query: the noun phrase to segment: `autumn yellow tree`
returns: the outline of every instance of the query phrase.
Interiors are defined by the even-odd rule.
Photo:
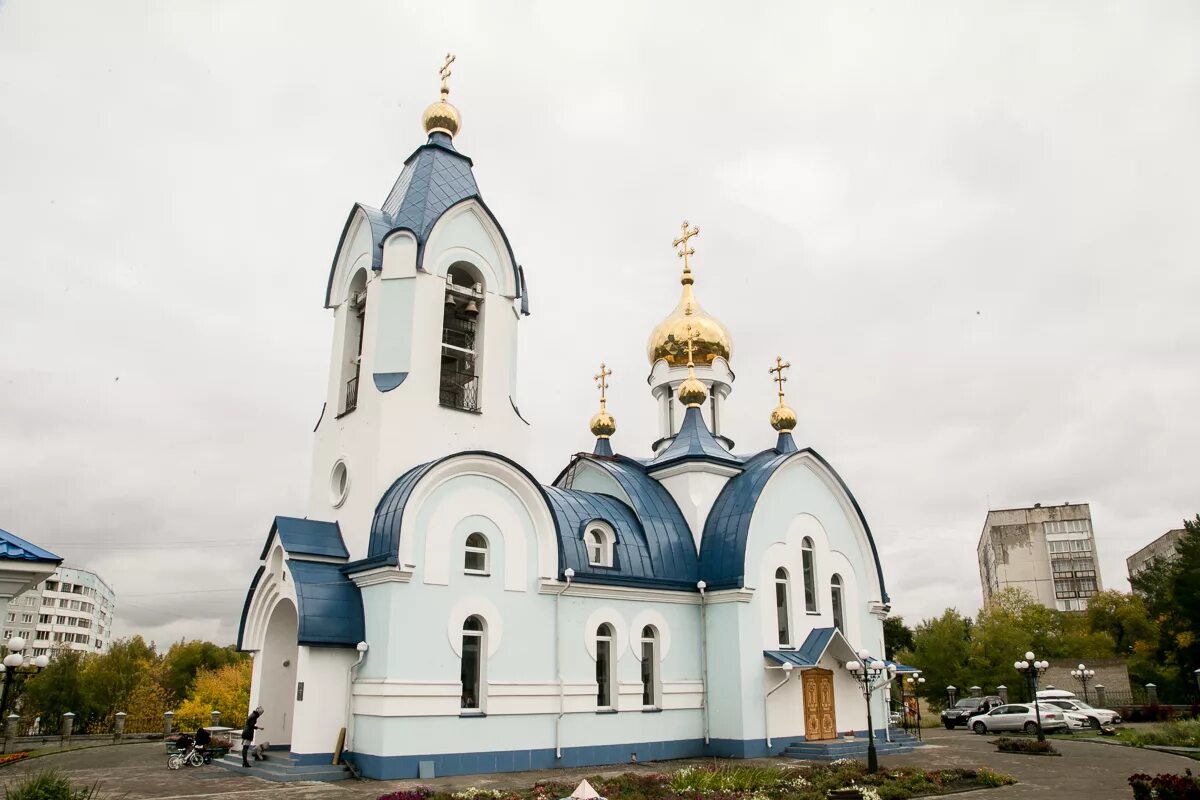
[[[189,731],[210,724],[212,710],[221,711],[221,724],[233,727],[240,727],[245,723],[249,703],[252,662],[248,660],[238,663],[228,664],[213,670],[202,670],[196,675],[186,699],[176,711],[175,721],[179,730]]]

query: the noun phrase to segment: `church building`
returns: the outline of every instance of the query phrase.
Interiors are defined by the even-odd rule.
[[[722,323],[699,306],[692,260],[698,230],[685,222],[675,242],[681,267],[679,304],[648,334],[649,414],[656,414],[659,436],[653,444],[621,443],[604,395],[610,370],[601,364],[599,411],[591,418],[592,451],[563,456],[563,470],[546,484],[522,465],[522,454],[547,446],[518,405],[517,331],[531,311],[529,280],[498,218],[483,200],[468,157],[456,145],[461,115],[448,101],[449,56],[438,100],[423,113],[427,140],[413,151],[381,206],[353,205],[337,242],[324,302],[335,322],[324,411],[315,430],[308,506],[303,515],[274,517],[244,604],[237,644],[254,657],[250,705],[266,707],[258,740],[290,749],[291,764],[327,764],[341,751],[366,777],[384,779],[610,764],[695,756],[755,757],[866,730],[867,701],[846,663],[883,652],[882,623],[890,604],[871,531],[853,494],[825,458],[792,438],[797,414],[784,403],[785,362],[757,353],[741,362],[745,372],[778,382],[778,407],[762,410],[762,439],[740,453],[722,431],[734,404],[733,339]],[[881,737],[887,720],[882,693],[874,694],[871,711]]]

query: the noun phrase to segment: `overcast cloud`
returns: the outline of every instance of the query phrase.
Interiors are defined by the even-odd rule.
[[[312,429],[323,403],[332,323],[321,304],[331,256],[351,203],[380,205],[407,155],[423,141],[418,115],[436,95],[436,69],[447,49],[457,53],[452,97],[466,119],[457,141],[528,273],[534,314],[524,322],[519,404],[543,447],[531,469],[549,482],[574,450],[588,449],[594,365],[609,362],[619,451],[643,456],[655,434],[644,350],[646,335],[678,300],[677,263],[669,244],[684,216],[701,227],[695,262],[698,297],[735,335],[732,436],[742,452],[771,445],[772,386],[765,371],[778,352],[795,365],[787,388],[801,419],[796,438],[829,458],[854,490],[876,534],[896,612],[913,622],[951,605],[973,614],[981,601],[974,550],[988,506],[1091,502],[1105,586],[1126,589],[1124,557],[1200,509],[1200,313],[1200,7],[1191,2],[925,3],[344,3],[7,0],[0,16],[0,526],[100,573],[118,592],[117,634],[233,640],[243,598],[273,514],[304,515]]]

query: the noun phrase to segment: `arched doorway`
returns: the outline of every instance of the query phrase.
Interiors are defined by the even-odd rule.
[[[259,726],[264,729],[256,733],[255,742],[268,742],[272,745],[290,745],[292,729],[296,685],[298,646],[298,621],[296,609],[290,600],[283,599],[274,607],[266,629],[263,648],[258,657],[263,659],[259,673],[258,702],[265,710]]]

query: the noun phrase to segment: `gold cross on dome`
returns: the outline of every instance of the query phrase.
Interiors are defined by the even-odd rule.
[[[685,276],[690,275],[690,267],[688,258],[695,253],[694,249],[689,246],[689,240],[693,237],[699,234],[699,228],[694,226],[689,229],[689,222],[685,219],[681,224],[682,235],[673,241],[673,246],[679,248],[676,255],[683,260]]]
[[[787,379],[782,372],[791,367],[790,362],[784,362],[781,357],[777,356],[776,361],[776,366],[767,371],[776,376],[773,380],[777,383],[778,387],[779,402],[782,406],[784,399],[784,393],[783,384]]]
[[[447,53],[444,63],[440,69],[439,74],[442,80],[441,89],[440,89],[443,99],[449,94],[448,79],[451,75],[450,65],[454,62],[456,57],[453,54]]]
[[[695,332],[693,327],[690,324],[687,328],[687,333],[686,346],[688,357],[688,364],[689,370],[694,368],[693,354],[694,348]]]
[[[600,372],[593,377],[600,391],[600,400],[601,408],[604,408],[606,404],[606,390],[608,386],[607,377],[612,374],[612,370],[607,368],[605,363],[601,361],[600,368]]]

